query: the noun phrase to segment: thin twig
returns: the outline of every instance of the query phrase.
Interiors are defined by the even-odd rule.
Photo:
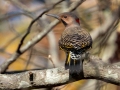
[[[31,48],[30,53],[28,58],[27,63],[24,70],[26,70],[29,64],[32,57],[32,54],[33,48]]]
[[[51,55],[48,55],[48,60],[50,60],[53,65],[54,69],[55,67],[55,65],[52,59]]]

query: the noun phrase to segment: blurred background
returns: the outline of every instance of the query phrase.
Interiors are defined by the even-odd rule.
[[[91,54],[98,56],[105,62],[108,63],[112,63],[119,62],[120,58],[120,26],[119,22],[120,8],[120,0],[86,0],[72,13],[75,13],[80,19],[81,27],[85,28],[91,35],[93,39],[93,45],[91,50],[90,51]],[[44,10],[53,6],[55,2],[60,1],[58,0],[0,0],[0,64],[1,64],[7,59],[16,51],[17,47],[19,44],[22,37],[25,33],[31,21],[39,15]],[[65,59],[66,57],[64,52],[60,50],[59,49],[58,45],[58,41],[65,27],[64,27],[62,23],[59,23],[45,37],[34,46],[28,50],[21,56],[12,64],[10,66],[8,70],[9,71],[36,69],[43,69],[56,67],[64,65]],[[120,90],[120,87],[115,85],[96,80],[81,80],[74,83],[71,83],[60,87],[59,86],[60,90]],[[25,40],[24,43],[25,44],[39,33],[41,32],[52,23],[55,19],[44,15],[39,19],[39,23],[37,22],[33,25],[30,33]],[[47,13],[58,14],[64,12],[74,3],[80,0],[65,0]],[[44,90],[52,90],[50,89],[43,89]],[[42,90],[42,89],[38,89],[38,90]]]

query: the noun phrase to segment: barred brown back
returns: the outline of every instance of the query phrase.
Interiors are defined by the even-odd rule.
[[[67,28],[66,26],[66,28],[62,34],[61,39],[59,41],[59,45],[63,50],[68,51],[73,51],[78,50],[76,51],[80,51],[84,50],[82,51],[89,49],[92,45],[92,40],[90,34],[85,30],[81,28],[79,27],[81,26],[71,26],[73,27],[69,27]]]

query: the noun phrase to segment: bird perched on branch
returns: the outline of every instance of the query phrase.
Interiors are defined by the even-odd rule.
[[[71,73],[80,72],[81,72],[82,68],[83,59],[81,59],[81,55],[87,51],[88,49],[92,47],[92,39],[90,35],[85,29],[81,28],[80,23],[80,21],[78,17],[74,14],[69,12],[64,12],[66,13],[62,13],[58,15],[52,14],[47,14],[45,15],[51,16],[58,19],[58,20],[62,21],[63,25],[64,23],[65,29],[63,32],[59,41],[59,47],[63,50],[65,51],[66,55],[66,57],[65,68],[70,70]]]

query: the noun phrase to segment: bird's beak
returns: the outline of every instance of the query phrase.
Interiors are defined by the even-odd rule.
[[[45,15],[53,17],[59,20],[60,19],[58,15],[52,14],[47,14]]]

